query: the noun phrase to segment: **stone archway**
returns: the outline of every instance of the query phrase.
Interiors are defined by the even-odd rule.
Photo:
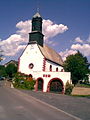
[[[36,82],[37,82],[37,91],[43,91],[43,83],[44,85],[43,80],[42,78],[38,78]]]
[[[48,92],[52,92],[63,93],[64,91],[64,85],[61,79],[57,78],[54,78],[49,81],[47,90]]]

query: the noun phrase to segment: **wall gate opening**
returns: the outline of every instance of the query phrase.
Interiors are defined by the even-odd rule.
[[[59,79],[59,78],[55,78],[51,80],[50,81],[48,84],[48,92],[52,92],[63,93],[64,87],[62,80]]]

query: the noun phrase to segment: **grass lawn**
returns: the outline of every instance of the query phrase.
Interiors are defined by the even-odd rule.
[[[90,95],[72,95],[70,96],[78,97],[82,97],[89,98],[90,100]]]
[[[83,87],[90,88],[90,84],[77,84],[76,87]]]

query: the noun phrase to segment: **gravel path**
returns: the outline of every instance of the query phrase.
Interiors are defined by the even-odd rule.
[[[90,99],[88,98],[75,97],[71,96],[64,95],[60,94],[48,93],[39,92],[24,90],[19,90],[21,91],[36,98],[45,102],[58,108],[59,109],[60,109],[66,112],[82,119],[83,120],[90,120]]]

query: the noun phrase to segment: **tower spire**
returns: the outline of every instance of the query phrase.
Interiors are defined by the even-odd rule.
[[[43,39],[44,35],[42,33],[42,18],[40,14],[39,13],[39,8],[37,8],[37,13],[33,16],[32,21],[32,31],[33,32],[29,33],[29,43],[36,42],[38,45],[43,46]]]

